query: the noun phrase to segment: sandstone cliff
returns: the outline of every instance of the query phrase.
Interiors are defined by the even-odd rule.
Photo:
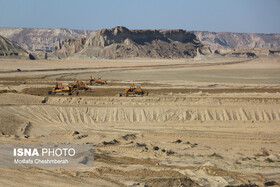
[[[33,52],[36,51],[50,52],[54,51],[56,45],[61,41],[68,38],[73,38],[84,37],[91,36],[89,35],[95,31],[83,30],[61,29],[62,28],[54,29],[50,29],[28,28],[0,28],[0,35],[1,35],[18,44],[24,48],[25,49]]]
[[[85,38],[90,36],[96,31],[86,30],[59,29],[48,29],[26,28],[0,28],[0,35],[1,35],[18,44],[27,50],[32,51],[43,51],[52,52],[59,43],[61,41],[66,39],[81,38]],[[209,45],[211,49],[231,49],[264,48],[280,48],[280,34],[266,34],[244,33],[218,32],[198,31],[190,31],[196,35],[198,40],[205,44]]]
[[[112,29],[104,29],[97,31],[91,36],[86,38],[72,39],[68,39],[61,42],[54,53],[61,58],[103,58],[107,59],[128,58],[133,58],[137,57],[144,58],[180,58],[195,57],[197,53],[197,48],[201,54],[210,53],[209,49],[198,41],[193,33],[188,32],[184,30],[130,30],[124,27],[116,27]]]
[[[224,32],[220,32],[214,33],[216,32],[198,31],[193,31],[193,32],[201,42],[209,45],[211,49],[222,49],[229,48],[234,49],[234,48],[238,49],[259,48],[280,48],[280,34],[266,34],[244,33],[238,33]]]
[[[10,41],[8,39],[1,36],[0,37],[0,58],[33,58],[31,54],[30,56],[24,49]]]

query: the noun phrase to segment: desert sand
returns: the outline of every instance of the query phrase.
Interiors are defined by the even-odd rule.
[[[56,61],[0,60],[0,143],[65,143],[80,144],[93,143],[95,152],[94,168],[64,168],[60,169],[42,168],[0,168],[0,186],[146,186],[219,186],[248,184],[255,184],[261,186],[280,183],[280,57],[242,58],[211,56],[200,56],[193,59],[180,59],[164,60],[156,59],[94,60],[60,60]],[[50,96],[46,93],[56,83],[69,83],[77,79],[86,81],[92,76],[101,76],[109,84],[102,86],[90,86],[93,90],[76,96]],[[142,88],[149,91],[149,95],[142,97],[120,97],[117,95],[132,83],[141,84]],[[79,135],[72,134],[77,130]],[[16,72],[19,67],[22,71]]]

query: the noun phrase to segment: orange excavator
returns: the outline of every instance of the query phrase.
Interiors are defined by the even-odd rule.
[[[94,78],[96,77],[92,78],[92,75],[91,78],[89,80],[89,84],[92,85],[103,85],[108,83],[100,78],[102,77]]]
[[[121,93],[119,94],[120,98],[122,96],[128,97],[129,96],[135,96],[139,95],[141,96],[148,95],[149,92],[148,91],[144,91],[141,87],[140,85],[135,86],[133,82],[130,87],[131,88],[125,88],[125,93]]]

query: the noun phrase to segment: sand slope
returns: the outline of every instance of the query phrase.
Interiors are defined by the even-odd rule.
[[[61,169],[31,168],[0,168],[0,186],[38,186],[42,185],[61,186],[216,186],[251,184],[263,186],[268,182],[275,184],[280,182],[280,145],[280,102],[279,87],[277,74],[280,68],[278,59],[249,59],[218,58],[214,59],[186,61],[153,61],[147,60],[107,61],[60,61],[34,62],[0,61],[1,72],[0,79],[0,143],[47,143],[80,144],[93,143],[95,152],[94,168],[67,168]],[[102,74],[104,79],[110,81],[107,86],[92,87],[93,92],[85,92],[78,96],[48,96],[46,92],[57,82],[67,83],[79,79],[87,80],[90,74]],[[137,83],[141,83],[143,88],[149,90],[150,94],[144,97],[119,97],[115,94],[128,86],[132,79],[137,79]],[[26,71],[19,73],[12,71],[16,66],[22,66]],[[162,72],[169,72],[168,76],[163,76]],[[144,80],[140,75],[145,75]]]

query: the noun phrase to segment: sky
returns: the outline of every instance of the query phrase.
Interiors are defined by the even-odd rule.
[[[280,33],[280,0],[0,0],[0,27],[48,28],[65,28],[76,29],[97,30],[105,28],[112,28],[116,26],[124,26],[130,29],[183,29],[192,31],[233,32],[266,33]]]

